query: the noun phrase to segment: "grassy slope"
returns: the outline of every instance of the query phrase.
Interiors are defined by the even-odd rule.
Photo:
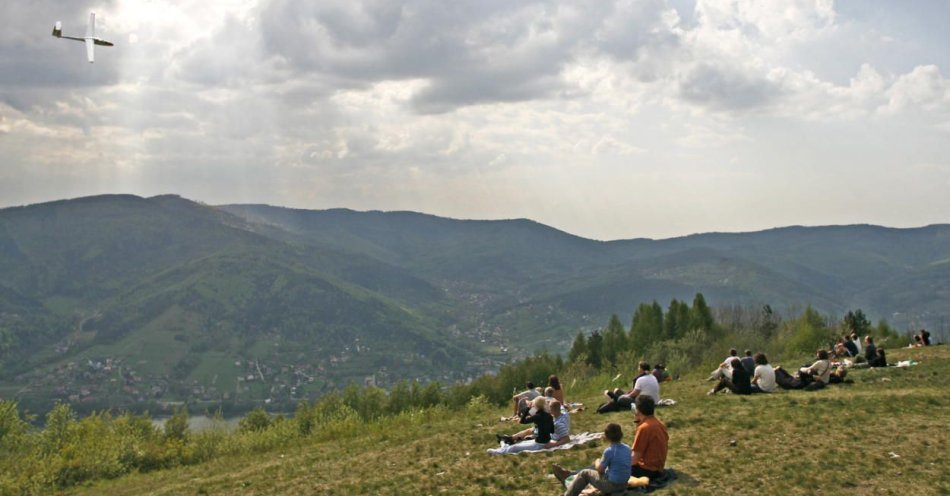
[[[658,416],[668,424],[671,440],[668,464],[680,472],[680,480],[659,494],[814,494],[820,492],[842,492],[850,494],[950,494],[950,476],[945,465],[950,448],[950,432],[945,428],[950,417],[950,345],[926,349],[889,350],[891,360],[912,358],[922,363],[910,369],[862,370],[851,373],[855,384],[836,386],[814,393],[797,391],[747,398],[728,395],[709,398],[703,394],[709,387],[696,374],[663,387],[663,396],[680,401],[675,407],[659,409]],[[196,466],[126,477],[71,491],[80,494],[425,494],[557,494],[562,490],[549,475],[551,463],[580,468],[600,455],[602,444],[549,453],[490,458],[484,450],[492,445],[494,432],[515,430],[516,426],[497,422],[502,410],[449,412],[435,410],[413,416],[406,415],[367,426],[361,433],[327,439],[316,438],[301,445],[258,455],[227,458]],[[573,431],[600,430],[607,421],[619,421],[627,433],[632,433],[632,416],[621,412],[605,416],[586,411],[573,417]],[[568,399],[596,405],[598,384],[568,390]]]

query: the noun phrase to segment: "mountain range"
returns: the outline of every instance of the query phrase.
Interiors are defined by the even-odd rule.
[[[60,399],[92,407],[194,401],[234,403],[268,401],[280,403],[319,395],[353,382],[387,385],[402,379],[460,381],[494,369],[512,358],[537,350],[564,352],[577,332],[603,326],[614,312],[627,321],[639,302],[689,300],[700,291],[711,305],[812,306],[833,316],[858,307],[873,319],[885,318],[896,328],[926,327],[940,331],[950,310],[950,224],[901,230],[869,225],[779,228],[749,233],[709,233],[662,240],[638,239],[603,242],[581,238],[526,219],[488,221],[448,219],[414,212],[359,212],[345,209],[301,210],[263,205],[210,206],[172,195],[144,198],[128,195],[106,195],[0,209],[0,397],[40,402]]]

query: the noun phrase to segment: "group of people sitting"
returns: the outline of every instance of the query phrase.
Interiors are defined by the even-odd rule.
[[[837,341],[832,347],[832,358],[852,358],[860,361],[862,360],[872,367],[883,367],[887,365],[886,356],[885,351],[881,348],[877,348],[874,344],[872,336],[865,336],[863,354],[861,342],[856,332],[853,332],[837,339]],[[914,337],[919,341],[923,339],[921,333]],[[929,333],[927,333],[927,341],[929,344]]]
[[[912,347],[916,347],[931,346],[931,339],[930,334],[926,329],[921,329],[914,337],[915,341],[912,345]]]
[[[732,349],[730,355],[709,378],[719,382],[706,394],[713,395],[723,390],[728,390],[734,394],[745,395],[760,393],[771,393],[779,387],[786,389],[803,389],[812,391],[824,388],[826,385],[843,382],[847,373],[846,367],[833,367],[828,350],[818,349],[815,360],[811,365],[803,366],[792,375],[780,366],[772,367],[764,353],[753,354],[750,350],[745,350],[745,357],[739,358],[735,349]],[[873,348],[873,340],[869,335],[867,339],[869,347]]]
[[[669,375],[662,364],[657,364],[652,371],[648,362],[639,362],[638,371],[633,380],[632,387],[626,391],[618,388],[613,390],[605,390],[603,394],[607,397],[607,401],[598,407],[597,412],[601,414],[611,412],[631,409],[635,404],[635,400],[641,396],[647,396],[653,399],[655,405],[660,400],[659,383],[671,380]]]
[[[557,447],[570,441],[570,415],[564,403],[564,396],[558,377],[552,374],[548,380],[549,385],[541,392],[530,381],[526,385],[526,390],[513,396],[514,414],[521,424],[534,424],[534,426],[510,435],[497,434],[496,436],[500,444],[499,448],[488,449],[489,454],[508,454],[526,451],[535,451]]]
[[[664,471],[667,456],[669,436],[665,424],[654,416],[655,404],[653,397],[645,394],[640,394],[635,397],[635,433],[632,445],[628,445],[622,442],[624,434],[621,425],[614,423],[608,423],[604,430],[604,436],[610,444],[604,451],[602,456],[588,468],[572,472],[555,463],[553,467],[555,477],[563,483],[567,483],[564,496],[577,496],[589,485],[606,494],[621,492],[625,491],[632,478],[645,478],[647,483],[655,481],[665,476]],[[574,480],[567,482],[572,475]]]

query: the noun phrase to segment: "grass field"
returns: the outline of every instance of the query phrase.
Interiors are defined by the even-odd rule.
[[[709,385],[699,373],[662,386],[662,397],[678,400],[677,406],[658,409],[657,416],[667,423],[671,439],[668,465],[679,472],[679,480],[657,494],[683,495],[762,494],[950,494],[950,428],[950,345],[922,349],[888,350],[891,362],[911,358],[921,363],[908,369],[858,370],[851,373],[852,384],[836,385],[817,392],[794,391],[748,397],[728,395],[706,397]],[[66,494],[230,494],[558,494],[564,490],[549,473],[552,462],[571,468],[587,465],[602,453],[603,443],[556,452],[492,457],[485,450],[495,445],[494,433],[517,431],[518,425],[498,421],[506,410],[482,407],[451,411],[438,408],[411,415],[405,414],[332,435],[318,435],[291,447],[252,456],[228,457],[199,465],[130,476],[71,489]],[[601,430],[607,421],[619,422],[632,442],[633,418],[626,411],[602,416],[588,410],[572,416],[573,432]],[[567,400],[584,402],[591,410],[600,402],[599,391],[611,384],[604,379],[567,390]]]

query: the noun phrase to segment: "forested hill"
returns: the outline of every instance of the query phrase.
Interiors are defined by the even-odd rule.
[[[449,219],[411,212],[306,211],[259,205],[209,206],[171,195],[148,198],[111,194],[0,210],[0,397],[44,399],[59,398],[90,405],[177,400],[242,403],[264,400],[289,403],[355,382],[386,385],[403,378],[451,381],[474,377],[524,353],[542,349],[564,352],[578,330],[603,326],[614,312],[627,321],[639,302],[688,300],[701,291],[712,306],[769,304],[775,308],[811,305],[834,316],[858,307],[873,319],[887,318],[898,330],[912,324],[939,330],[950,311],[950,225],[898,230],[872,226],[794,227],[739,234],[703,234],[665,240],[592,241],[527,220],[479,221]]]

